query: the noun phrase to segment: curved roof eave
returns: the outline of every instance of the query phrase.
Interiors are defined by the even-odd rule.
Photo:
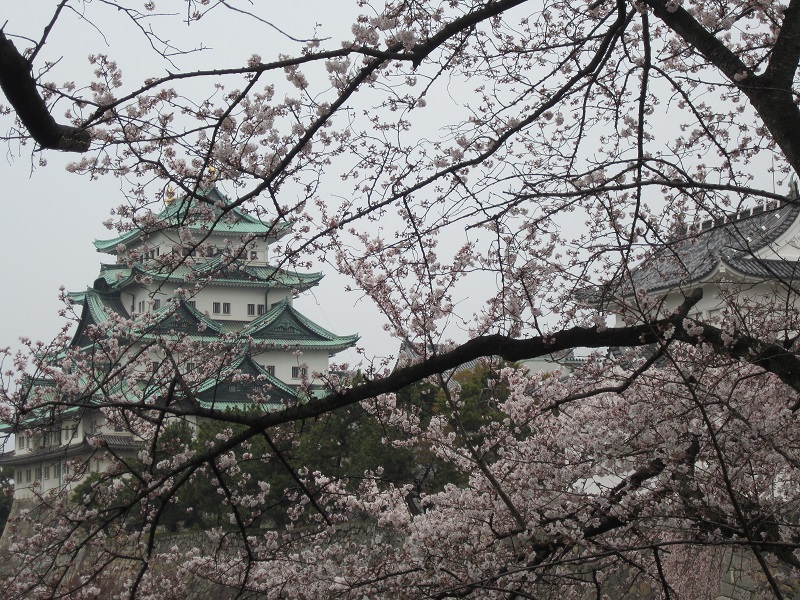
[[[800,202],[772,202],[728,216],[706,221],[684,231],[684,235],[656,248],[644,261],[631,270],[632,288],[645,289],[651,293],[662,293],[688,285],[696,285],[713,275],[721,261],[732,264],[750,259],[762,261],[770,260],[756,256],[766,248],[778,254],[781,250],[774,245],[800,226]],[[632,289],[621,290],[622,297],[630,297]],[[763,271],[769,276],[769,268]]]
[[[211,278],[203,283],[207,285],[220,285],[238,287],[262,287],[267,286],[274,289],[295,289],[303,291],[317,285],[325,275],[321,272],[311,273],[303,273],[285,270],[270,266],[262,267],[242,264],[240,270],[253,279],[214,277],[214,269],[223,269],[217,256],[195,269],[182,265],[165,273],[154,269],[148,269],[144,263],[137,263],[132,267],[114,268],[108,265],[102,265],[100,275],[97,279],[103,279],[111,289],[121,290],[136,282],[137,275],[181,285],[201,280],[208,272]],[[196,275],[200,276],[187,279],[187,275]]]
[[[217,235],[230,235],[234,234],[249,235],[254,235],[278,240],[289,232],[292,226],[291,222],[276,219],[269,224],[236,208],[232,208],[232,213],[235,218],[233,222],[223,219],[213,223],[191,223],[187,225],[188,229],[206,234]],[[170,224],[169,220],[174,218],[186,207],[185,196],[167,205],[155,218],[164,224],[150,231],[135,227],[112,239],[104,240],[97,240],[93,242],[97,251],[112,254],[117,254],[117,248],[121,244],[126,246],[136,241],[143,235],[153,234],[170,229],[178,224],[177,222]],[[229,199],[214,188],[198,191],[199,195],[211,203],[214,197],[221,202],[230,203]]]
[[[767,281],[779,281],[800,278],[800,262],[795,262],[798,276],[790,275],[782,275],[771,270],[767,259],[750,258],[746,259],[726,259],[720,258],[715,261],[702,273],[677,285],[665,286],[647,289],[648,294],[654,295],[685,291],[708,284],[715,284],[725,280],[724,275],[734,275],[737,281],[727,281],[727,283],[761,283]],[[741,264],[737,266],[743,260],[761,267],[762,273],[758,274],[750,273],[743,269]],[[625,292],[624,299],[632,298],[633,293]],[[781,264],[788,265],[790,261],[781,261]]]
[[[341,345],[343,349],[353,344],[360,337],[356,334],[348,336],[339,336],[320,326],[294,308],[287,297],[277,303],[263,315],[252,321],[241,330],[243,335],[253,336],[253,343],[271,342],[279,339],[281,345],[289,344],[292,348],[302,341],[309,343]],[[313,334],[322,339],[318,340],[311,340],[300,338],[288,338],[284,339],[271,336],[260,338],[256,337],[261,332],[269,328],[269,326],[279,319],[284,313],[288,313],[295,320]]]
[[[358,334],[350,336],[342,337],[332,340],[319,340],[285,339],[273,338],[261,340],[253,339],[249,341],[250,347],[258,351],[265,351],[276,350],[280,351],[295,350],[326,350],[330,352],[338,352],[353,346],[360,338]]]

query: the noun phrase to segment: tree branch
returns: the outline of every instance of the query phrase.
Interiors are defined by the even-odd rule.
[[[793,0],[784,14],[784,22],[767,69],[762,75],[757,76],[721,41],[705,28],[688,12],[682,8],[672,6],[668,9],[666,0],[643,0],[644,4],[652,8],[655,14],[690,46],[694,48],[746,95],[796,173],[800,173],[800,110],[794,102],[791,89],[791,83],[800,61],[800,34],[797,29],[800,22],[800,2]]]
[[[88,131],[67,125],[62,125],[56,122],[36,87],[36,82],[31,72],[31,65],[1,30],[0,33],[0,86],[22,122],[35,141],[43,148],[68,152],[87,152],[92,140]]]
[[[699,290],[683,303],[671,316],[644,324],[610,329],[576,327],[545,336],[519,339],[497,334],[475,338],[448,352],[433,356],[420,363],[397,369],[387,377],[367,381],[355,387],[330,393],[326,396],[255,417],[250,414],[240,414],[196,407],[186,411],[169,407],[169,411],[178,416],[191,414],[207,418],[246,425],[252,429],[241,439],[246,439],[261,432],[264,428],[315,417],[383,394],[394,393],[409,385],[437,374],[449,371],[473,360],[488,357],[496,357],[511,361],[535,358],[563,350],[578,348],[600,348],[610,346],[635,347],[644,346],[671,339],[694,345],[707,344],[718,354],[744,360],[774,374],[792,389],[800,392],[800,358],[780,345],[767,343],[747,335],[731,336],[717,327],[702,323],[702,335],[690,334],[684,328],[684,321],[689,310],[700,300],[703,293]],[[800,410],[800,399],[790,408]]]
[[[772,51],[768,65],[763,75],[765,79],[772,81],[778,87],[789,91],[800,59],[800,0],[791,0],[783,15],[783,23]]]
[[[81,153],[90,149],[91,137],[87,130],[57,123],[50,113],[44,100],[37,90],[36,83],[31,71],[31,64],[19,52],[13,43],[5,35],[0,29],[0,86],[9,102],[15,110],[18,117],[33,138],[42,148]]]

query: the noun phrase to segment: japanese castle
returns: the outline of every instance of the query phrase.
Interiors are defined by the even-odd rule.
[[[25,382],[25,411],[17,411],[16,422],[1,429],[15,435],[14,450],[0,456],[0,465],[14,466],[15,500],[42,497],[82,478],[83,473],[105,470],[110,455],[134,455],[146,445],[148,427],[136,427],[136,410],[125,410],[125,404],[180,407],[168,413],[196,424],[198,413],[229,410],[273,410],[325,392],[330,357],[356,343],[358,335],[339,336],[316,324],[293,306],[293,298],[319,283],[322,273],[301,273],[270,265],[270,246],[292,229],[285,221],[261,219],[231,206],[229,201],[215,186],[189,198],[167,198],[164,210],[114,239],[94,242],[98,251],[117,259],[101,266],[99,277],[84,291],[67,294],[80,318],[68,346],[44,360],[39,373]],[[122,407],[99,410],[100,398],[104,406]]]
[[[795,186],[786,201],[771,201],[727,215],[700,221],[690,226],[682,226],[673,239],[655,247],[641,262],[632,269],[628,278],[619,278],[601,287],[588,288],[580,294],[587,305],[613,312],[633,311],[637,315],[648,310],[640,305],[633,290],[645,291],[654,301],[653,314],[667,315],[683,303],[685,296],[698,289],[703,291],[702,298],[692,309],[689,316],[704,320],[720,318],[733,302],[743,306],[768,304],[776,310],[796,305],[796,285],[800,264],[800,204]]]

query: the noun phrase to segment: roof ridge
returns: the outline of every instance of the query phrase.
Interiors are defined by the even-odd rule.
[[[688,234],[652,248],[647,257],[631,270],[632,286],[650,291],[678,288],[682,285],[696,283],[711,273],[723,262],[728,263],[754,256],[757,252],[774,243],[800,219],[800,202],[792,200],[780,203],[776,202],[764,205],[765,210],[754,211],[750,209],[736,213],[747,212],[746,216],[731,221],[719,216],[716,221],[706,220],[698,227],[687,228]],[[766,268],[761,268],[761,277],[773,273]],[[749,269],[755,273],[756,267]]]
[[[216,203],[211,200],[208,196],[215,195],[229,207],[232,203],[229,198],[220,191],[216,186],[198,189],[194,197],[184,195],[171,201],[159,212],[155,215],[156,221],[174,220],[182,211],[186,212],[193,202],[205,202],[215,207]],[[269,222],[251,215],[239,206],[232,206],[228,214],[233,216],[247,226],[241,234],[255,234],[279,237],[291,228],[291,222],[281,218],[276,218]],[[114,238],[102,240],[95,239],[93,243],[99,252],[116,253],[116,248],[121,244],[125,244],[137,239],[142,236],[167,230],[171,228],[162,224],[152,230],[138,226],[133,226]],[[235,224],[227,223],[225,218],[206,223],[204,227],[202,222],[191,222],[184,225],[189,229],[198,229],[221,234],[232,233],[227,229],[234,229]]]

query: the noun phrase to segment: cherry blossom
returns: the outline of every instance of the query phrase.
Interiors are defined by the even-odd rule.
[[[51,344],[22,341],[28,352],[3,351],[1,422],[16,430],[31,415],[48,415],[24,434],[34,439],[92,398],[107,421],[143,442],[131,457],[99,444],[93,450],[111,469],[90,475],[91,464],[73,460],[58,492],[31,487],[46,511],[20,510],[9,525],[13,540],[4,586],[9,597],[182,597],[200,584],[262,597],[613,597],[613,585],[645,585],[666,597],[712,597],[723,550],[741,552],[764,577],[764,594],[790,598],[786,580],[797,580],[800,372],[794,229],[747,228],[756,219],[781,218],[795,209],[800,168],[800,114],[796,99],[800,2],[656,0],[539,3],[511,0],[452,2],[358,1],[346,39],[292,37],[258,7],[190,0],[178,16],[156,3],[117,2],[121,18],[108,28],[134,32],[154,66],[146,79],[134,81],[122,56],[94,52],[84,70],[58,84],[48,31],[71,23],[73,2],[57,3],[48,28],[35,39],[9,24],[0,34],[0,81],[10,108],[2,111],[4,140],[40,152],[74,152],[70,172],[91,177],[118,177],[126,196],[104,224],[118,232],[141,231],[142,245],[116,248],[122,266],[153,265],[138,281],[156,288],[163,277],[186,272],[166,311],[175,311],[215,278],[235,274],[253,246],[271,236],[270,264],[281,270],[323,264],[347,278],[349,289],[381,312],[384,328],[403,344],[404,360],[367,358],[359,365],[315,374],[297,350],[298,399],[272,404],[266,375],[226,371],[256,340],[245,332],[197,342],[209,329],[154,335],[156,298],[135,318],[114,316],[83,330],[77,346],[67,325]],[[219,15],[285,40],[280,52],[259,45],[219,63],[183,62],[204,40],[179,48],[167,33],[179,23],[190,30]],[[229,411],[194,403],[201,382],[222,373],[250,389],[251,411]],[[228,237],[214,270],[202,271],[211,235],[233,224],[239,211],[283,231]],[[529,370],[513,361],[567,357],[574,362],[548,372]],[[155,235],[175,230],[177,251],[150,257]],[[230,202],[205,203],[203,194],[218,184],[228,190]],[[103,24],[94,5],[81,6],[81,26]],[[164,203],[181,205],[180,223],[159,219]],[[723,229],[736,241],[712,249],[707,240]],[[717,271],[698,273],[698,257],[714,257]],[[81,321],[63,291],[65,318]],[[348,444],[356,439],[372,453],[371,462]],[[176,426],[203,423],[192,434]]]

